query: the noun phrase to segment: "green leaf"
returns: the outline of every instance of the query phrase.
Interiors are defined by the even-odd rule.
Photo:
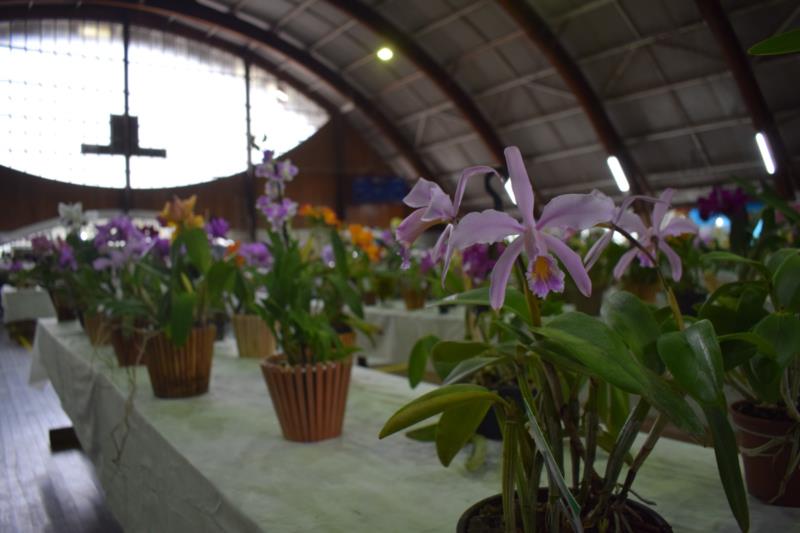
[[[424,375],[426,369],[429,356],[434,346],[440,341],[438,337],[434,335],[428,335],[419,339],[413,346],[409,357],[408,368],[408,378],[410,386],[414,388],[420,383]]]
[[[726,404],[723,392],[723,362],[720,348],[712,324],[707,320],[701,320],[681,332],[668,333],[660,338],[658,342],[659,354],[679,385],[693,398],[702,405],[716,405],[724,408]]]
[[[497,357],[475,357],[460,362],[448,375],[444,382],[446,384],[456,383],[465,379],[484,367],[497,363],[501,359]]]
[[[436,431],[438,423],[435,423],[410,431],[406,433],[406,437],[410,438],[410,439],[422,442],[434,442],[436,438]]]
[[[795,312],[800,312],[800,254],[788,256],[780,265],[775,272],[773,279],[774,293],[778,300],[777,305],[782,308],[791,310]]]
[[[707,405],[704,410],[712,434],[718,471],[729,505],[740,528],[745,532],[749,530],[749,509],[740,467],[738,449],[736,438],[727,416],[727,405]]]
[[[216,304],[221,297],[224,290],[233,282],[236,271],[237,271],[231,263],[221,261],[213,264],[209,269],[206,275],[206,281],[210,300],[212,304]]]
[[[751,55],[779,55],[783,54],[796,53],[800,52],[800,29],[795,29],[790,31],[778,34],[768,38],[752,46],[747,52]]]
[[[212,261],[211,249],[208,241],[208,237],[204,229],[200,228],[193,228],[182,232],[174,242],[173,247],[178,246],[179,248],[181,244],[185,245],[187,254],[191,262],[199,272],[206,273],[210,266]]]
[[[490,306],[490,298],[489,287],[482,287],[458,294],[449,296],[432,304],[436,306],[457,304],[458,305],[475,305]],[[511,312],[518,316],[526,323],[530,323],[531,319],[529,309],[523,293],[513,287],[509,286],[506,290],[506,295],[502,310]]]
[[[381,439],[451,408],[478,400],[487,400],[500,403],[506,403],[503,399],[481,386],[469,384],[456,384],[442,387],[428,393],[414,400],[400,409],[386,422],[379,435]]]
[[[469,402],[448,409],[444,411],[437,426],[436,435],[436,444],[437,454],[443,466],[448,466],[454,457],[470,439],[493,403],[491,399],[483,399]]]
[[[172,293],[169,321],[167,328],[167,333],[175,346],[182,346],[185,344],[192,329],[194,321],[193,313],[197,297],[192,293]]]
[[[772,253],[767,259],[765,263],[770,272],[774,275],[783,262],[790,257],[800,254],[800,249],[794,248],[784,248]]]
[[[796,357],[800,356],[800,319],[797,315],[785,313],[774,313],[767,316],[754,327],[754,334],[763,339],[766,346],[760,345],[758,352],[774,360],[782,372]]]
[[[441,341],[433,347],[431,354],[433,365],[438,375],[442,380],[446,379],[456,366],[463,361],[477,356],[491,349],[491,346],[485,343],[465,341]]]
[[[663,373],[663,363],[658,356],[655,344],[660,332],[659,326],[650,307],[633,295],[624,291],[620,291],[607,298],[601,309],[601,316],[607,325],[622,338],[637,358],[648,368],[658,374]]]
[[[769,343],[766,339],[759,334],[752,332],[742,332],[740,333],[733,333],[719,336],[718,341],[721,346],[732,341],[739,341],[747,343],[751,345],[761,353],[767,355],[772,358],[774,358],[776,353],[773,345]],[[725,366],[725,370],[727,370],[727,363]]]
[[[734,253],[721,251],[715,251],[704,254],[702,258],[704,261],[721,262],[730,262],[744,264],[754,268],[768,280],[770,274],[769,271],[763,263],[743,257]]]

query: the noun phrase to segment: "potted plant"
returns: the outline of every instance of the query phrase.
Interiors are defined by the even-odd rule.
[[[554,197],[535,218],[532,188],[518,149],[506,148],[507,165],[522,221],[492,209],[459,217],[460,197],[451,200],[436,185],[420,179],[405,202],[423,212],[411,215],[398,229],[398,239],[410,244],[424,224],[447,223],[441,249],[461,249],[477,242],[493,242],[513,238],[491,272],[487,303],[516,317],[495,325],[511,333],[514,343],[475,343],[455,365],[443,386],[403,406],[384,424],[382,438],[441,413],[436,429],[436,449],[441,462],[448,465],[490,408],[503,423],[502,494],[467,511],[459,527],[466,532],[493,513],[494,531],[542,530],[671,531],[661,518],[627,498],[636,475],[670,421],[693,434],[702,434],[705,428],[687,402],[686,395],[701,406],[712,434],[721,480],[736,520],[745,531],[750,523],[734,435],[728,420],[722,385],[722,360],[712,324],[705,320],[689,323],[679,311],[668,282],[661,276],[670,307],[658,313],[629,293],[620,292],[608,301],[599,318],[571,311],[542,322],[541,303],[550,293],[563,291],[566,272],[585,296],[591,293],[591,281],[582,260],[562,240],[567,230],[578,231],[603,223],[626,235],[635,247],[623,254],[617,267],[621,272],[635,260],[656,267],[660,253],[668,258],[673,279],[681,278],[680,260],[666,241],[667,236],[695,230],[685,219],[664,220],[672,191],[654,200],[651,228],[628,210],[632,197],[616,209],[611,199],[599,193]],[[513,371],[523,398],[522,408],[483,387],[457,382],[480,369],[500,365]],[[599,421],[600,390],[606,386],[638,398],[617,432]],[[659,414],[643,447],[636,453],[624,481],[620,478],[626,457],[631,453],[633,442],[651,407]],[[611,231],[590,250],[585,263],[590,266],[612,237]],[[610,453],[604,472],[595,466],[597,451],[602,444]],[[463,182],[476,172],[494,172],[488,168],[464,171],[457,190],[463,190]],[[564,464],[568,459],[572,466],[570,480],[565,479]],[[547,478],[547,489],[539,489],[542,476]],[[509,286],[513,275],[518,288]],[[534,398],[530,384],[539,392]]]
[[[297,204],[284,196],[285,185],[298,171],[289,161],[274,161],[270,152],[266,150],[263,163],[257,168],[257,174],[266,178],[266,193],[258,199],[258,206],[268,221],[268,244],[273,257],[272,267],[263,281],[268,296],[257,303],[258,310],[280,345],[282,353],[266,358],[261,364],[262,372],[285,438],[292,441],[309,442],[336,437],[341,434],[352,364],[352,349],[344,346],[335,329],[315,298],[315,270],[312,262],[303,254],[299,243],[290,230],[289,222],[296,212]]]
[[[226,255],[233,258],[237,266],[233,279],[233,287],[230,293],[232,297],[231,307],[233,311],[231,320],[240,357],[255,357],[262,358],[272,356],[276,349],[275,338],[267,325],[261,317],[256,306],[256,289],[264,284],[264,277],[271,267],[273,259],[266,244],[260,242],[246,243],[237,242],[228,248]]]

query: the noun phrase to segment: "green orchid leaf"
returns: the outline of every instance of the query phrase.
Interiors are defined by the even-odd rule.
[[[444,384],[450,384],[459,382],[469,377],[478,371],[488,366],[499,363],[498,362],[502,359],[497,357],[481,357],[479,356],[462,361],[453,369],[444,381]]]
[[[795,29],[790,31],[778,34],[761,41],[751,47],[747,52],[751,55],[777,55],[795,53],[800,53],[800,29]]]
[[[183,346],[186,342],[193,327],[194,319],[194,309],[197,299],[196,293],[172,293],[169,320],[167,327],[167,334],[175,346]]]
[[[772,253],[767,259],[765,263],[770,272],[774,275],[787,258],[800,254],[800,249],[794,248],[784,248]]]
[[[205,230],[201,228],[195,228],[184,230],[176,239],[172,246],[185,245],[186,251],[190,261],[200,273],[206,273],[212,262],[212,257],[211,250]]]
[[[779,366],[781,373],[796,357],[800,356],[800,317],[794,314],[784,313],[774,313],[767,316],[755,326],[753,334],[764,340],[759,347],[759,352],[773,360]]]
[[[400,409],[386,422],[379,435],[381,439],[451,408],[475,401],[484,400],[500,403],[506,403],[503,399],[481,386],[469,384],[456,384],[442,387],[428,393],[412,401]]]
[[[717,262],[728,262],[742,264],[752,267],[763,276],[768,279],[770,275],[769,271],[763,263],[729,252],[719,251],[705,253],[702,258],[704,261]]]
[[[708,320],[701,320],[681,332],[668,333],[660,338],[658,342],[659,354],[679,385],[694,399],[702,405],[726,406],[725,399],[722,388],[724,369],[721,350],[712,325]]]
[[[769,403],[777,403],[780,398],[780,384],[783,373],[782,370],[774,360],[764,356],[756,354],[743,367],[747,379],[750,386],[760,400]]]
[[[432,304],[436,306],[447,305],[473,305],[490,306],[490,298],[489,287],[482,287],[458,294],[449,296]],[[502,310],[511,312],[518,316],[527,323],[530,323],[530,312],[523,293],[513,287],[509,286],[506,290],[506,295]]]
[[[719,336],[718,341],[722,347],[723,344],[727,347],[729,343],[734,344],[730,341],[740,341],[748,344],[759,352],[772,358],[776,357],[776,353],[774,345],[767,341],[767,339],[759,334],[754,332],[742,332],[740,333],[733,333]],[[729,368],[726,362],[725,367],[725,371]]]
[[[435,423],[410,431],[405,434],[409,439],[415,440],[421,442],[434,442],[436,439],[436,434],[438,423]]]
[[[443,412],[436,429],[436,444],[437,454],[442,465],[448,466],[455,456],[471,438],[493,403],[489,398],[465,403],[449,408]]]
[[[459,363],[465,360],[478,356],[491,349],[490,345],[485,343],[466,341],[441,341],[434,346],[431,352],[431,357],[434,368],[441,379],[445,380]]]
[[[718,471],[730,507],[735,518],[742,531],[748,531],[750,523],[748,503],[739,462],[739,452],[735,435],[728,418],[727,411],[727,405],[707,405],[704,410],[712,435]]]
[[[774,294],[776,295],[778,301],[774,303],[781,308],[790,310],[796,313],[800,312],[800,254],[795,254],[787,257],[780,265],[777,269],[773,277]]]
[[[409,357],[408,368],[408,378],[410,386],[414,388],[419,384],[424,376],[430,354],[433,348],[440,340],[436,335],[428,335],[419,339],[413,346]]]
[[[664,366],[658,355],[656,348],[656,341],[660,333],[659,325],[654,316],[650,307],[633,295],[624,291],[620,291],[607,298],[601,309],[601,316],[606,324],[614,331],[619,334],[637,358],[648,368],[658,374],[662,373]]]

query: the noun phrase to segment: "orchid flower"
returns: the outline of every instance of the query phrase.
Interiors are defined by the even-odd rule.
[[[512,146],[505,149],[505,154],[513,190],[522,219],[522,223],[505,213],[491,209],[478,213],[467,214],[454,230],[450,245],[460,250],[477,243],[491,243],[501,241],[510,236],[518,236],[506,248],[496,263],[490,278],[490,303],[495,310],[502,307],[509,278],[516,259],[524,250],[529,260],[526,275],[529,287],[537,296],[544,297],[550,292],[562,292],[564,288],[564,275],[555,258],[560,260],[582,293],[587,296],[591,294],[591,282],[579,256],[564,243],[562,239],[544,230],[582,230],[610,220],[613,214],[614,204],[610,198],[598,192],[587,194],[569,194],[556,197],[545,205],[538,221],[534,215],[534,196],[531,184],[519,148]]]
[[[636,235],[637,241],[648,253],[644,253],[639,247],[633,247],[622,256],[613,270],[613,274],[616,279],[620,279],[633,260],[637,257],[642,267],[658,267],[652,260],[657,257],[659,251],[663,252],[669,262],[673,280],[679,281],[682,276],[682,266],[680,256],[666,243],[666,238],[688,233],[695,233],[699,230],[691,220],[682,217],[665,220],[665,216],[670,206],[674,190],[667,189],[662,192],[653,208],[652,215],[652,226],[647,228],[638,215],[633,215],[627,219],[625,223],[619,226],[630,233]]]
[[[454,201],[436,184],[421,177],[403,200],[406,205],[416,209],[401,222],[396,231],[397,240],[407,249],[419,236],[431,227],[443,223],[448,223],[433,248],[432,259],[437,262],[444,257],[445,263],[443,273],[447,271],[453,249],[451,241],[455,222],[458,214],[465,190],[467,180],[475,174],[498,173],[489,166],[476,166],[467,168],[463,171],[458,181]]]

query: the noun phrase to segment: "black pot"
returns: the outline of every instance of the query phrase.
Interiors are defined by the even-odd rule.
[[[463,513],[458,522],[456,533],[500,533],[504,532],[502,517],[502,495],[498,494],[482,500],[474,504]],[[643,504],[628,499],[625,504],[629,521],[636,517],[636,520],[631,522],[634,531],[638,533],[669,533],[673,531],[670,525],[656,512]],[[538,500],[541,504],[546,501],[548,496],[548,489],[540,488],[538,494]],[[519,517],[519,507],[517,507],[518,531],[523,527]],[[499,515],[493,512],[487,513],[482,513],[485,507],[490,507],[489,511],[498,510]],[[595,533],[597,528],[583,530],[589,533]],[[608,533],[621,533],[609,528]],[[539,527],[537,531],[545,531],[543,527]],[[477,520],[478,524],[472,524],[473,520]]]
[[[502,440],[502,433],[494,410],[490,409],[486,414],[477,429],[476,433],[488,439],[498,441]],[[507,385],[494,389],[502,398],[509,400],[514,401],[520,409],[524,409],[524,404],[521,392],[517,386],[513,385]],[[535,396],[536,392],[532,391]]]
[[[442,305],[438,306],[438,311],[440,315],[443,315],[448,314],[455,305],[451,304],[447,305]]]

